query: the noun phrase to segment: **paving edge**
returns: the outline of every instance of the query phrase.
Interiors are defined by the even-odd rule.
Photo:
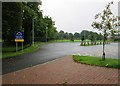
[[[16,71],[12,72],[2,75],[3,76],[8,74],[13,73],[19,72],[25,70],[35,67],[42,65],[44,65],[58,60],[65,58],[69,56],[73,56],[71,55],[66,55],[66,56],[58,58],[55,59],[41,64],[39,64],[29,67]]]

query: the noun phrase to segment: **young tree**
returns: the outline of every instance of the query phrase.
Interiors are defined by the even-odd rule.
[[[98,29],[100,31],[102,31],[103,35],[103,53],[102,60],[105,60],[105,42],[107,37],[111,34],[116,33],[117,29],[116,28],[118,25],[118,17],[114,16],[110,8],[110,7],[113,3],[114,2],[110,2],[110,4],[109,2],[107,6],[106,4],[106,6],[102,13],[100,13],[96,14],[95,18],[96,22],[95,20],[92,24],[92,27]]]

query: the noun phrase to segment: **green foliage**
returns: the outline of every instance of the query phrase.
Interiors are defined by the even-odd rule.
[[[24,37],[25,43],[24,41],[25,46],[27,44],[32,44],[32,38],[33,22],[34,24],[34,29],[35,37],[35,41],[38,41],[53,40],[57,38],[58,33],[56,29],[58,29],[54,26],[55,24],[55,22],[51,19],[53,18],[46,16],[44,18],[41,9],[40,11],[41,7],[40,9],[41,2],[11,2],[13,3],[8,2],[4,2],[3,5],[2,12],[3,10],[3,17],[2,21],[3,27],[2,36],[4,41],[3,44],[6,45],[6,44],[10,46],[15,44],[14,39],[15,39],[14,34],[15,32],[20,31],[24,32]]]
[[[97,29],[101,31],[102,31],[103,35],[106,37],[111,34],[113,34],[117,32],[117,28],[116,28],[118,25],[118,20],[117,22],[118,18],[119,17],[115,17],[111,11],[110,7],[112,3],[113,5],[113,2],[112,2],[110,3],[107,5],[106,4],[106,8],[102,11],[104,12],[96,14],[95,19],[96,21],[93,22],[92,27]]]
[[[80,33],[76,32],[74,34],[72,33],[65,32],[61,30],[58,34],[58,35],[57,39],[62,40],[67,39],[68,41],[68,39],[72,41],[77,40],[82,40],[83,41],[88,39],[89,40],[93,41],[98,40],[102,40],[103,39],[103,35],[101,33],[99,34],[95,32],[84,30]]]
[[[92,42],[84,42],[86,43],[81,43],[80,46],[90,46],[101,45],[103,43],[94,42],[90,43]]]
[[[11,47],[7,46],[3,46],[2,48],[2,52],[15,52],[16,50],[15,44],[14,46],[9,46]],[[22,50],[21,43],[18,43],[18,51]],[[26,46],[25,44],[24,49],[30,46],[29,44],[27,45]]]
[[[35,46],[30,46],[24,49],[23,52],[20,50],[18,52],[12,52],[16,49],[14,48],[16,47],[7,47],[2,49],[6,51],[7,48],[8,49],[10,50],[7,50],[7,52],[3,52],[2,55],[2,59],[7,58],[15,57],[20,55],[33,52],[38,50],[39,49],[41,44],[42,44],[44,43],[37,42],[36,41]],[[14,49],[11,50],[11,48],[12,48]],[[20,47],[18,48],[20,49]],[[10,52],[8,52],[8,51],[9,51]]]
[[[74,39],[80,39],[80,34],[76,32],[74,34]]]
[[[64,31],[62,30],[60,30],[58,35],[58,39],[63,40],[63,39],[67,39],[69,34],[68,33],[64,33]]]
[[[81,40],[76,40],[72,41],[67,39],[62,39],[64,40],[55,40],[50,42],[81,42]]]
[[[46,16],[45,15],[44,20],[46,26],[46,30],[45,34],[46,32],[46,37],[47,41],[53,40],[57,38],[58,33],[56,29],[58,29],[54,26],[55,24],[54,20],[53,22],[52,19],[52,18],[48,16]]]
[[[99,34],[95,32],[84,30],[80,33],[80,37],[83,42],[85,39],[88,39],[92,41],[98,40],[102,40],[103,38],[102,34],[101,33]]]
[[[71,33],[69,33],[69,35],[70,41],[74,41],[74,35]]]
[[[101,60],[101,58],[92,56],[85,56],[73,55],[73,59],[77,62],[84,64],[92,65],[105,67],[116,68],[120,68],[120,64],[119,63],[120,59],[118,59],[106,58],[106,60],[104,61]]]
[[[15,31],[21,31],[22,29],[22,8],[21,3],[11,2],[12,3],[5,2],[3,3],[2,4],[2,37],[4,41],[5,42],[9,43],[13,43],[14,39],[14,35]]]
[[[110,2],[109,4],[108,2],[108,6],[107,4],[105,8],[102,12],[103,13],[99,13],[95,15],[95,20],[92,24],[91,26],[94,28],[98,29],[98,30],[102,31],[103,37],[103,58],[101,59],[105,60],[105,41],[106,41],[108,36],[111,35],[116,34],[114,33],[118,32],[116,27],[118,26],[118,20],[117,22],[118,18],[119,17],[115,17],[112,12],[110,8],[110,7],[113,3],[114,2]]]
[[[52,19],[51,17],[47,16],[43,16],[43,14],[40,7],[41,3],[37,2],[16,2],[8,3],[10,2],[6,2],[4,3],[3,4],[3,29],[2,33],[3,37],[3,45],[5,46],[6,44],[10,46],[13,45],[11,46],[15,45],[14,39],[14,33],[18,31],[23,31],[24,33],[24,38],[25,42],[24,43],[25,45],[30,44],[32,44],[32,38],[33,22],[34,24],[34,29],[35,37],[35,41],[47,41],[59,39],[60,40],[66,39],[72,41],[76,40],[80,40],[82,35],[84,34],[80,33],[82,34],[76,32],[75,34],[71,33],[68,33],[61,30],[62,31],[58,32],[56,26],[55,28],[55,23]],[[85,31],[85,38],[83,39],[89,39],[88,34],[89,31]]]

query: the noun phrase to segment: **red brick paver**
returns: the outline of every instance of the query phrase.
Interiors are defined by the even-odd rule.
[[[49,62],[32,67],[22,70],[15,72],[9,73],[2,76],[3,84],[59,84],[57,83],[62,84],[65,82],[67,82],[69,84],[118,84],[118,69],[107,68],[94,66],[86,65],[78,63],[75,63],[72,58],[72,56],[68,56],[63,58],[62,58]]]

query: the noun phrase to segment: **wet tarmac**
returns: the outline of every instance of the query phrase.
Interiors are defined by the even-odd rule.
[[[0,58],[2,58],[2,42],[0,42]],[[0,60],[0,75],[2,75],[2,60]]]
[[[76,54],[85,55],[100,56],[101,58],[102,54],[102,45],[92,46],[80,46],[80,45],[79,41],[78,43],[57,43],[43,44],[40,49],[36,52],[31,53],[27,54],[26,54],[12,58],[2,60],[2,74],[4,74],[19,70],[29,67],[44,63],[55,59],[63,57],[69,55]],[[118,44],[116,43],[110,43],[112,44],[107,44],[105,49],[106,53],[106,57],[115,58],[117,59],[118,57]]]

